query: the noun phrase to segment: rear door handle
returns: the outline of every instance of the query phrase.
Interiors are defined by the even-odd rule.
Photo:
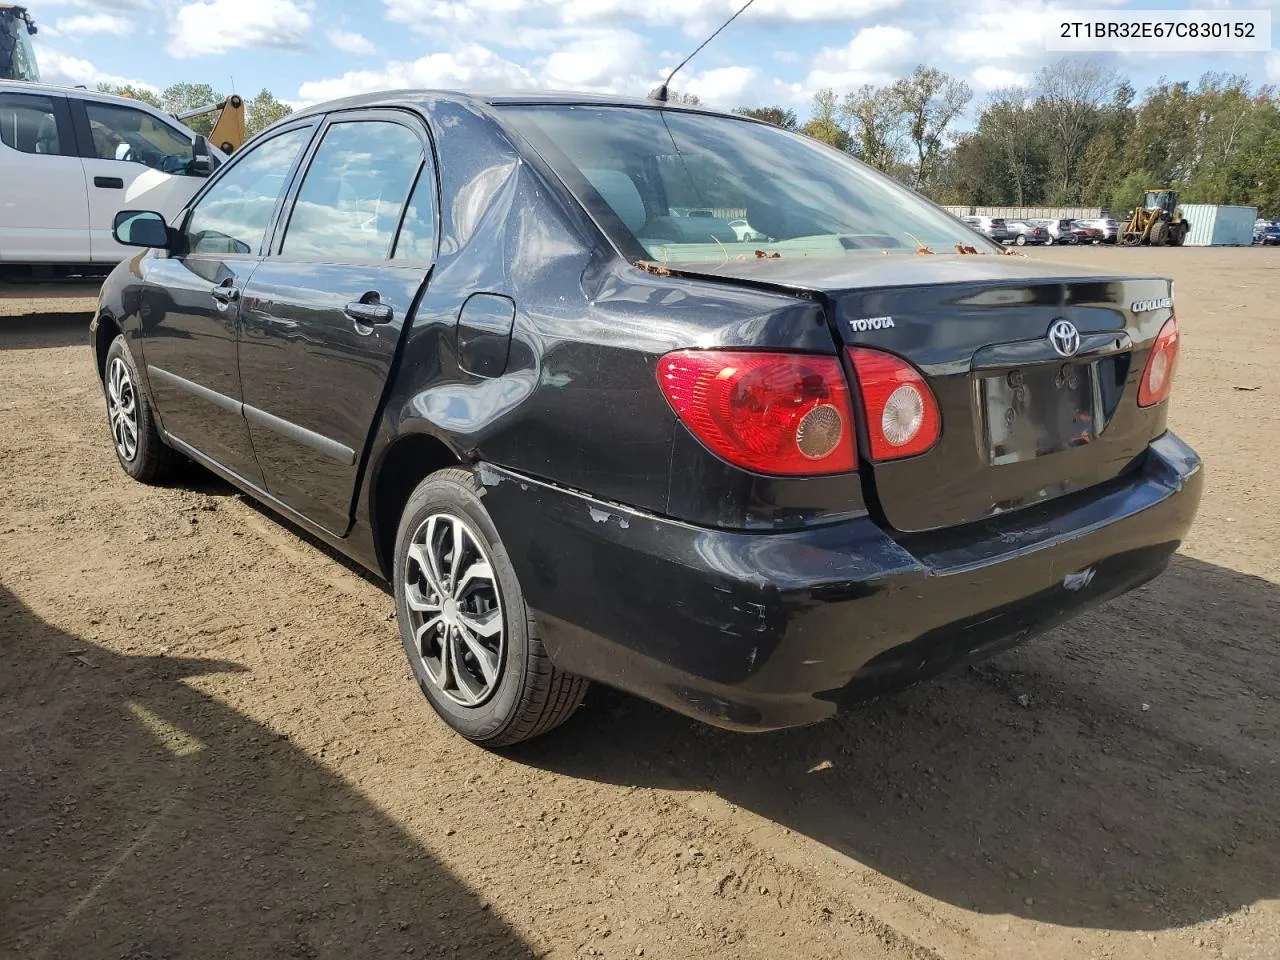
[[[347,317],[359,323],[366,324],[378,324],[390,322],[393,317],[393,311],[389,305],[381,303],[376,294],[370,295],[366,293],[366,298],[346,304],[344,311]]]
[[[93,181],[95,187],[110,189],[123,189],[124,185],[123,179],[119,177],[95,176]]]
[[[212,288],[210,292],[212,297],[222,305],[228,305],[238,300],[241,292],[239,288],[233,285],[232,281],[227,281]]]

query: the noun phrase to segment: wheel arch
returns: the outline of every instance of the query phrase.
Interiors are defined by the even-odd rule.
[[[467,463],[452,447],[433,433],[416,431],[402,434],[393,440],[378,459],[370,484],[369,509],[375,556],[380,572],[389,582],[393,575],[396,536],[402,513],[413,491],[424,478],[441,469],[463,465]]]
[[[107,354],[114,339],[122,333],[122,329],[119,324],[109,312],[99,312],[94,329],[94,340],[93,344],[96,368],[100,382],[104,380]]]

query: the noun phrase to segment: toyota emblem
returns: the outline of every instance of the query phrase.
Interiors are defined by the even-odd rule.
[[[1079,351],[1081,339],[1079,332],[1073,323],[1065,319],[1059,319],[1052,323],[1047,334],[1049,342],[1057,353],[1063,357],[1072,357]]]

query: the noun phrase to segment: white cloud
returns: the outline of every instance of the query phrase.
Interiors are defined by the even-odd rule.
[[[123,17],[105,13],[79,15],[58,19],[55,24],[56,32],[63,34],[93,34],[104,33],[116,35],[127,35],[133,31],[134,25],[132,21]]]
[[[681,91],[696,94],[704,104],[718,107],[731,108],[755,99],[749,93],[756,85],[760,75],[755,67],[731,66],[683,76],[683,71],[672,84]]]
[[[70,86],[82,85],[91,88],[102,82],[116,86],[130,86],[158,93],[158,87],[143,81],[101,71],[88,60],[65,55],[37,44],[36,55],[43,80],[48,83]]]
[[[167,48],[172,57],[181,58],[220,54],[228,51],[257,46],[299,50],[306,47],[306,36],[311,26],[311,16],[302,6],[289,0],[207,0],[181,6],[171,22],[171,38]]]
[[[846,46],[835,48],[823,48],[816,57],[805,84],[809,91],[827,87],[843,90],[851,89],[866,83],[883,84],[890,82],[905,71],[919,56],[917,39],[911,31],[896,26],[876,25],[858,31]]]
[[[369,55],[375,53],[375,47],[371,41],[358,32],[353,32],[336,29],[330,29],[326,35],[330,43],[339,50],[356,55]]]
[[[970,77],[971,85],[980,92],[985,92],[1010,87],[1024,87],[1029,85],[1032,79],[1031,75],[1027,73],[989,65],[985,65],[974,70]]]
[[[960,21],[960,25],[935,34],[929,46],[933,49],[946,49],[957,60],[969,63],[989,64],[1011,60],[1030,61],[1046,61],[1051,58],[1046,52],[1046,33],[1052,11],[1063,7],[1041,0],[987,0]]]
[[[1280,51],[1273,51],[1267,56],[1265,64],[1266,74],[1269,80],[1273,82],[1280,83]]]
[[[628,30],[584,30],[558,44],[546,57],[534,62],[540,72],[540,84],[548,87],[611,92],[644,84],[644,78],[635,76],[636,65],[645,62],[645,42],[640,36]]]
[[[536,79],[527,68],[502,58],[483,46],[472,44],[454,52],[429,54],[414,61],[391,61],[381,70],[350,71],[339,77],[307,82],[300,85],[297,99],[308,104],[356,94],[403,88],[466,88],[489,87],[526,88],[538,86]]]

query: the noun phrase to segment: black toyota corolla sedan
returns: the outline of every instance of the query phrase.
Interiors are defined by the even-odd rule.
[[[475,741],[499,747],[545,732],[572,713],[592,679],[724,727],[756,731],[814,722],[859,699],[1005,647],[1151,579],[1164,568],[1192,522],[1201,492],[1201,460],[1165,426],[1179,339],[1168,279],[1102,275],[1009,255],[927,201],[839,152],[755,120],[656,102],[569,95],[490,96],[413,90],[352,99],[306,109],[264,132],[223,165],[172,223],[138,210],[116,219],[119,240],[149,249],[117,268],[105,285],[91,334],[116,453],[130,476],[155,483],[182,457],[196,461],[393,584],[402,642],[425,696],[450,726]]]

